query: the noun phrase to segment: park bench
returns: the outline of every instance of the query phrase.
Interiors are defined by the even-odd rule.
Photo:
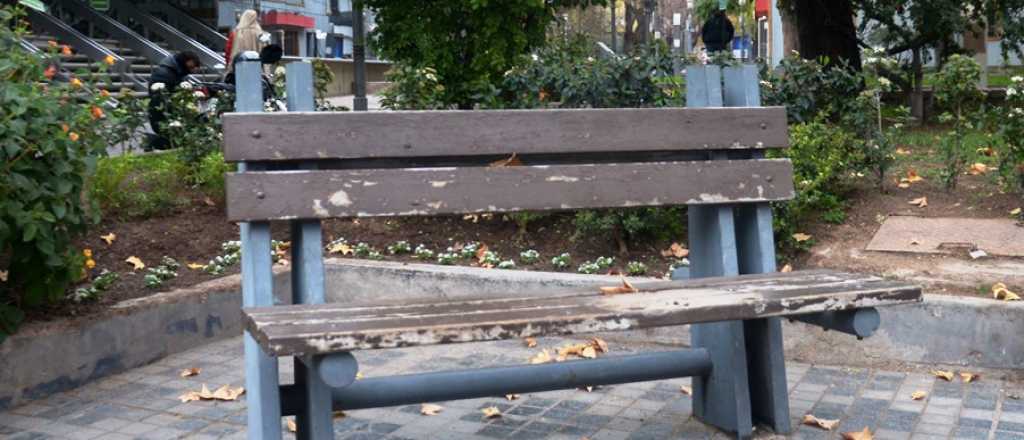
[[[280,439],[282,416],[295,415],[299,438],[331,438],[332,411],[381,407],[693,376],[693,405],[696,418],[746,439],[759,422],[782,434],[791,431],[780,318],[793,318],[860,337],[871,335],[879,323],[876,307],[921,301],[920,287],[866,275],[824,270],[776,273],[770,204],[794,197],[792,167],[787,159],[766,159],[764,152],[789,144],[785,108],[760,106],[756,67],[690,66],[687,70],[688,108],[385,112],[313,112],[312,72],[307,62],[287,65],[288,113],[261,113],[258,63],[244,60],[239,67],[237,112],[224,117],[225,159],[239,164],[239,172],[227,175],[228,219],[241,222],[246,369],[249,439]],[[692,265],[687,278],[637,285],[637,293],[606,295],[590,288],[549,295],[510,291],[508,297],[434,302],[411,296],[408,304],[360,305],[325,303],[321,220],[329,218],[432,215],[670,205],[686,205]],[[358,367],[353,351],[672,326],[692,324],[692,349],[564,362],[369,378],[355,381]],[[292,305],[273,304],[270,221],[290,221]],[[280,384],[277,357],[294,356],[295,376],[293,384]],[[514,166],[490,165],[514,154],[523,164]]]

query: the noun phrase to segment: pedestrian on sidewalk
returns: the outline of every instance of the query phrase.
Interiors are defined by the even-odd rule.
[[[225,58],[227,62],[226,72],[231,72],[234,58],[238,55],[248,51],[260,52],[264,45],[262,38],[264,32],[261,27],[259,21],[259,15],[257,11],[250,9],[243,12],[235,29],[229,34],[225,50]]]

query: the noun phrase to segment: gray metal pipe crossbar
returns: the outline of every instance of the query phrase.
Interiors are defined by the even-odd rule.
[[[700,348],[554,363],[439,372],[364,379],[345,387],[332,389],[333,409],[346,410],[374,408],[431,402],[498,396],[514,393],[531,393],[585,387],[709,375],[713,366],[707,349]],[[297,415],[302,400],[301,390],[294,385],[281,386],[282,415]]]
[[[875,307],[857,309],[790,316],[790,319],[821,327],[827,330],[832,330],[852,335],[858,338],[865,338],[871,336],[880,327],[880,315]]]

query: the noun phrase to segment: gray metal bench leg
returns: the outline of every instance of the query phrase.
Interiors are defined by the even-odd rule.
[[[248,438],[252,440],[280,440],[282,437],[278,358],[267,355],[249,333],[245,332],[244,336]],[[274,300],[273,291],[270,222],[254,222],[240,224],[242,251],[242,281],[243,307],[272,306]],[[241,59],[237,65],[236,82],[238,89],[235,106],[238,112],[259,112],[263,110],[261,72],[261,65],[258,59]],[[259,169],[241,162],[239,172]]]
[[[319,221],[297,220],[291,222],[292,251],[291,273],[293,304],[321,304],[325,302],[321,225]],[[297,432],[295,437],[299,440],[319,440],[333,438],[333,430],[331,390],[316,371],[300,359],[294,358],[295,384],[303,390],[302,409],[296,417]],[[296,62],[286,65],[286,89],[287,103],[289,111],[315,111],[313,70],[310,62]],[[303,164],[301,168],[310,168],[315,165]]]
[[[779,317],[744,321],[752,416],[755,422],[770,425],[775,433],[784,434],[791,431],[781,321]],[[771,207],[767,204],[740,205],[735,209],[740,274],[774,272],[776,268],[774,246]]]
[[[751,405],[747,369],[746,346],[744,324],[741,320],[691,325],[692,346],[708,349],[713,365],[711,375],[693,378],[693,403],[694,415],[700,420],[724,430],[736,433],[738,439],[746,439],[752,437]],[[689,206],[688,211],[689,242],[691,253],[691,278],[738,274],[736,238],[732,205],[713,205],[709,206]]]

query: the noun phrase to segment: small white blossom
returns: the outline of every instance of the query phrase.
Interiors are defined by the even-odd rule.
[[[167,86],[163,83],[153,83],[150,88],[153,91],[160,91],[165,89],[166,87]]]
[[[193,88],[193,84],[189,82],[182,82],[179,87],[184,90],[192,90]]]
[[[179,128],[183,126],[182,122],[177,120],[174,120],[168,124],[169,127],[174,128]]]
[[[1014,83],[1024,82],[1024,76],[1019,76],[1019,75],[1017,76],[1013,76],[1011,79],[1011,81],[1016,82]]]
[[[1017,90],[1015,88],[1011,87],[1006,90],[1006,95],[1007,97],[1011,97],[1017,94]]]
[[[891,81],[886,78],[883,77],[879,78],[879,84],[884,87],[887,88],[891,86]]]
[[[539,59],[538,55],[536,54],[531,54],[531,57],[533,61],[538,61]]]
[[[205,93],[202,91],[195,91],[192,95],[196,98],[202,99],[206,97]]]

